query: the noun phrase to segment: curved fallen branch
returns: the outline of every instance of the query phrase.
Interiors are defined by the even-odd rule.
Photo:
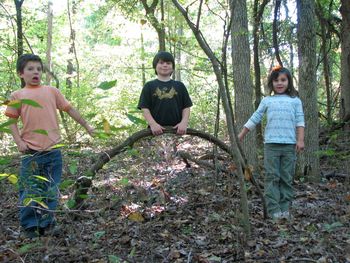
[[[121,144],[107,151],[101,153],[98,160],[87,172],[87,176],[92,177],[103,167],[103,165],[110,161],[113,157],[129,149],[138,141],[144,138],[149,137],[153,135],[150,129],[145,129],[135,133],[129,137]],[[188,127],[186,135],[189,135],[199,137],[208,141],[216,145],[224,151],[231,155],[231,151],[229,146],[228,146],[223,142],[219,139],[208,133],[189,128]],[[176,134],[176,130],[172,128],[167,127],[163,134]]]
[[[129,149],[138,141],[147,137],[154,136],[150,129],[144,129],[133,134],[129,137],[122,143],[111,149],[103,152],[99,156],[97,162],[86,172],[86,176],[80,177],[76,182],[76,190],[74,195],[75,207],[80,207],[83,202],[84,197],[87,193],[92,184],[92,181],[96,173],[108,162],[114,157],[119,154]],[[219,139],[208,133],[194,129],[188,128],[186,135],[189,135],[201,138],[210,142],[216,145],[221,149],[230,155],[233,160],[234,158],[231,148]],[[262,192],[258,184],[253,177],[250,180],[253,185],[257,188],[257,191],[261,198],[264,209],[264,216],[266,216],[266,211],[265,204]],[[171,127],[166,127],[163,134],[176,134],[176,130]]]

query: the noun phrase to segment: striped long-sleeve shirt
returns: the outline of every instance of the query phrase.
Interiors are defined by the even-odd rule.
[[[283,94],[281,95],[277,95],[265,97],[261,102],[258,108],[244,126],[250,130],[254,129],[257,124],[260,123],[265,113],[267,116],[267,122],[264,135],[264,142],[267,143],[296,144],[296,127],[305,127],[304,116],[301,100],[297,97],[293,97]]]

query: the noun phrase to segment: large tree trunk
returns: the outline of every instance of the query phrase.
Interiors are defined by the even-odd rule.
[[[232,53],[233,75],[235,94],[235,108],[236,124],[239,130],[241,129],[246,121],[250,118],[254,110],[253,105],[253,95],[254,89],[250,74],[250,54],[249,37],[246,2],[245,0],[234,0],[231,2],[232,24],[231,30],[232,34]],[[257,152],[256,131],[254,130],[248,134],[243,143],[243,147],[248,163],[252,164],[254,167],[258,167],[257,158]]]
[[[350,121],[350,0],[342,0],[341,2],[342,4],[340,10],[342,17],[341,42],[341,90],[340,113],[340,118],[344,121]],[[347,129],[350,129],[350,126],[348,125]]]
[[[305,150],[300,159],[300,170],[309,180],[316,181],[320,179],[319,159],[317,155],[319,148],[319,121],[318,116],[317,93],[316,66],[316,24],[315,5],[314,0],[297,0],[298,18],[298,46],[299,68],[299,87],[300,95],[304,105],[305,120],[306,124],[305,135]]]

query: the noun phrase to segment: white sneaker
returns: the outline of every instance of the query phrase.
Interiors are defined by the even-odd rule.
[[[281,218],[289,220],[291,217],[289,212],[287,211],[281,213]]]
[[[283,218],[283,213],[281,212],[277,212],[273,214],[272,217],[273,220],[277,220]]]

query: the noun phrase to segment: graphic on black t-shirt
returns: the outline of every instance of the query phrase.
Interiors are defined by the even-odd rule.
[[[169,91],[167,90],[169,89],[162,89],[162,90],[158,87],[157,87],[153,95],[153,96],[157,96],[158,98],[162,100],[163,99],[172,99],[175,95],[176,97],[177,93],[174,87],[171,87]]]

